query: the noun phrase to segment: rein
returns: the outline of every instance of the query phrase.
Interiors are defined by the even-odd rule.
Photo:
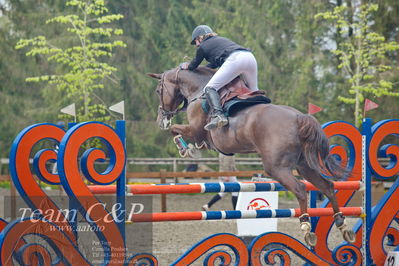
[[[177,109],[172,111],[170,110],[165,110],[164,106],[163,97],[164,91],[172,97],[174,95],[171,95],[169,91],[166,87],[164,83],[166,83],[164,81],[165,73],[163,73],[161,78],[160,85],[160,100],[161,104],[158,109],[161,113],[163,117],[173,116],[175,115],[186,108],[188,104],[187,98],[186,100],[184,97],[184,104],[181,108],[177,108]],[[175,82],[177,86],[178,90],[179,89],[178,84],[178,75],[180,71],[180,68],[177,68],[175,76]]]

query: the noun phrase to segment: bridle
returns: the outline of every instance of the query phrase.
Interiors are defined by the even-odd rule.
[[[187,99],[184,98],[184,104],[181,108],[177,108],[174,110],[165,110],[163,99],[164,91],[171,97],[173,97],[170,92],[166,87],[164,79],[165,77],[165,73],[163,73],[161,77],[159,88],[160,88],[159,94],[160,96],[160,100],[161,104],[158,109],[163,117],[172,117],[175,115],[179,112],[184,110],[187,106]],[[180,71],[180,68],[178,67],[175,74],[175,82],[178,89],[179,89],[178,75]]]

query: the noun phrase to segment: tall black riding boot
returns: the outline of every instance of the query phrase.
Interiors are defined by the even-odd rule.
[[[226,116],[223,113],[222,107],[220,101],[220,97],[218,93],[214,88],[210,87],[206,87],[205,90],[205,95],[208,102],[211,108],[211,121],[206,125],[205,125],[204,129],[209,131],[209,130],[222,127],[228,124],[228,120]]]

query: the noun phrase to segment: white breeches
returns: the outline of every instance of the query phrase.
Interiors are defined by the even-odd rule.
[[[213,76],[205,87],[211,87],[218,90],[230,82],[235,78],[240,75],[244,80],[247,85],[251,91],[258,91],[257,72],[257,62],[254,56],[251,52],[247,51],[241,51],[239,50],[232,53],[226,60],[219,69]]]

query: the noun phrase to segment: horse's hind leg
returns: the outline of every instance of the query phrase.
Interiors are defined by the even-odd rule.
[[[288,190],[295,194],[298,201],[301,212],[301,216],[299,217],[301,230],[303,231],[306,243],[311,246],[315,246],[317,242],[317,238],[315,234],[311,230],[311,226],[309,216],[307,212],[307,195],[306,188],[305,184],[301,182],[292,174],[292,170],[289,168],[283,168],[281,169],[274,169],[269,172],[273,178],[277,180],[281,184]]]
[[[324,178],[316,171],[310,168],[306,165],[302,165],[298,167],[298,171],[301,176],[308,181],[318,188],[329,200],[332,206],[334,213],[334,219],[336,226],[341,232],[345,240],[351,243],[355,242],[355,235],[353,231],[347,228],[344,215],[340,212],[338,204],[336,199],[333,182],[329,180]]]

